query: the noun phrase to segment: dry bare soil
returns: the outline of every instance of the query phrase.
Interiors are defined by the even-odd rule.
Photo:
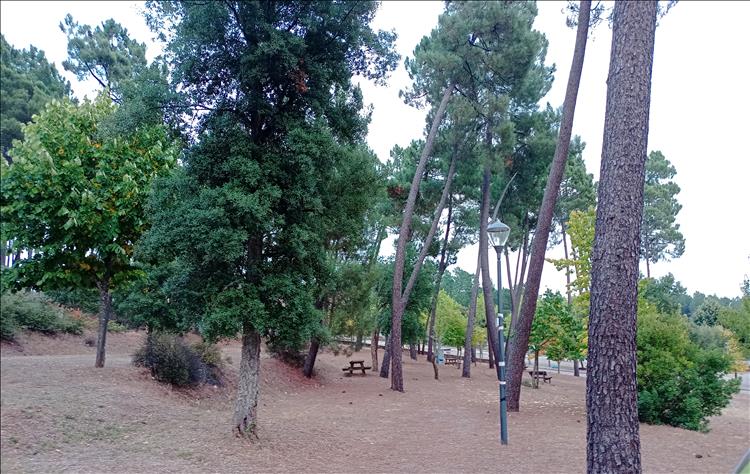
[[[1,424],[2,472],[271,472],[585,472],[585,380],[559,374],[537,391],[524,386],[521,412],[509,414],[509,446],[498,445],[497,386],[493,372],[484,366],[473,368],[472,379],[463,379],[454,367],[441,368],[441,381],[432,380],[432,367],[423,361],[405,361],[405,393],[391,392],[388,381],[375,375],[343,378],[341,370],[348,358],[325,353],[320,356],[315,379],[305,380],[296,370],[263,355],[259,440],[251,442],[233,437],[230,424],[239,351],[237,343],[224,344],[223,351],[234,360],[228,367],[229,386],[196,390],[173,390],[152,380],[147,371],[131,366],[130,355],[143,337],[139,333],[111,334],[106,369],[93,369],[93,349],[85,346],[81,337],[50,338],[26,335],[22,352],[15,346],[3,345],[1,361]],[[643,463],[645,472],[730,472],[750,444],[750,395],[743,393],[718,417],[712,418],[710,433],[699,433],[663,426],[641,425]],[[369,360],[369,352],[362,351],[351,358]]]

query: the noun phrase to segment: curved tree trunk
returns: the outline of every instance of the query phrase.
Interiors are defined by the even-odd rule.
[[[640,227],[642,222],[645,167],[648,134],[652,68],[657,11],[657,1],[630,2],[620,1],[615,3],[610,66],[609,70],[598,200],[592,260],[587,387],[587,472],[641,472],[639,425],[637,408],[636,351],[637,285],[639,274]]]
[[[453,91],[453,84],[448,84],[438,109],[435,114],[431,128],[417,166],[403,213],[403,219],[400,227],[396,253],[394,259],[394,266],[391,309],[392,313],[390,340],[394,347],[401,348],[401,322],[405,308],[404,295],[407,291],[403,291],[403,277],[405,262],[407,241],[410,234],[413,215],[420,183],[425,169],[428,158],[431,154],[437,132],[444,115],[448,103]],[[392,370],[391,389],[403,392],[403,382],[401,350],[392,353]],[[414,271],[419,272],[416,264]]]
[[[569,306],[572,305],[571,271],[568,264],[566,266],[566,277],[567,283],[566,287],[567,291],[567,302]],[[569,256],[567,242],[567,238],[565,222],[564,221],[560,223],[561,225],[562,239],[564,251],[564,256],[565,260],[569,260]],[[574,376],[578,377],[580,376],[579,363],[579,359],[573,359],[573,368]],[[560,369],[559,362],[558,362],[558,373]]]
[[[481,270],[479,257],[477,261],[477,266],[474,277],[472,288],[470,304],[468,315],[467,326],[464,347],[464,356],[462,368],[462,377],[470,378],[471,363],[475,358],[472,343],[476,312],[480,271]]]
[[[556,146],[532,244],[529,272],[524,290],[524,294],[515,334],[511,335],[509,350],[509,371],[508,410],[518,411],[524,357],[528,347],[531,327],[536,308],[545,255],[555,206],[567,159],[579,86],[584,59],[590,18],[591,1],[585,0],[580,2],[576,39],[572,64],[564,102],[560,129]]]
[[[245,323],[243,327],[241,358],[239,372],[239,381],[233,419],[234,423],[234,428],[239,436],[247,437],[252,436],[257,436],[257,409],[260,383],[259,376],[261,340],[260,335],[249,323]]]
[[[105,363],[106,340],[108,323],[112,315],[112,300],[109,288],[110,281],[108,277],[97,283],[97,285],[100,295],[100,302],[99,321],[97,339],[95,367],[100,368],[104,367]]]

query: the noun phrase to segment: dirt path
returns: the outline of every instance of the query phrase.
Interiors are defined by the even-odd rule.
[[[129,356],[125,353],[110,353],[105,370],[94,370],[91,354],[19,356],[4,351],[1,362],[2,472],[293,472],[457,472],[581,472],[585,470],[585,442],[584,381],[560,374],[540,390],[524,389],[522,412],[509,415],[510,446],[501,449],[497,441],[497,388],[493,372],[484,367],[475,368],[472,380],[462,379],[455,367],[442,368],[440,381],[432,381],[430,364],[405,360],[405,394],[390,392],[387,381],[374,375],[347,378],[340,375],[347,358],[322,353],[318,366],[318,377],[310,382],[274,359],[263,359],[259,442],[249,443],[232,437],[229,426],[233,399],[231,388],[206,388],[198,397],[157,384],[144,371],[131,366]],[[722,416],[711,420],[712,432],[704,434],[660,426],[641,425],[643,462],[646,472],[730,472],[750,443],[750,395],[738,395]],[[234,360],[230,372],[239,364],[239,350],[233,345],[224,349]],[[369,353],[362,352],[352,358],[369,360]]]

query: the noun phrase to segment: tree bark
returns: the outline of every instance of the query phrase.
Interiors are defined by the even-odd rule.
[[[489,353],[495,355],[494,360],[500,360],[496,353],[497,349],[497,331],[495,305],[493,303],[492,289],[493,285],[490,275],[488,254],[489,250],[487,230],[489,216],[490,200],[490,180],[491,174],[489,163],[485,163],[483,176],[482,203],[480,218],[480,227],[479,246],[482,286],[484,296],[486,320],[488,333]],[[500,379],[500,368],[495,363],[498,380]],[[492,356],[490,359],[492,365]]]
[[[257,436],[257,408],[260,384],[259,375],[261,339],[259,333],[248,323],[243,323],[243,330],[237,401],[235,405],[233,420],[237,435],[243,437]]]
[[[361,349],[363,345],[363,335],[360,331],[356,334],[356,338],[354,348],[355,352],[359,352]]]
[[[447,267],[446,258],[452,215],[452,198],[449,198],[447,220],[445,233],[441,251],[441,255],[438,268],[438,274],[436,278],[435,288],[432,300],[428,328],[428,338],[427,361],[432,361],[433,355],[433,341],[435,337],[435,333],[436,311],[439,294],[443,275]]]
[[[650,269],[649,258],[647,254],[646,256],[645,263],[646,261],[647,278],[650,278]]]
[[[378,364],[379,334],[379,330],[376,328],[373,332],[371,339],[371,349],[372,367],[372,371],[378,371]]]
[[[428,159],[432,152],[437,132],[454,89],[453,85],[449,84],[446,88],[438,109],[435,114],[432,125],[414,175],[405,207],[403,213],[403,219],[399,231],[396,253],[394,259],[394,266],[391,309],[392,313],[390,339],[394,347],[401,347],[401,322],[405,308],[404,295],[408,298],[409,285],[407,282],[407,291],[403,291],[403,277],[405,262],[407,241],[410,234],[414,209],[420,184]],[[392,356],[391,390],[404,392],[403,381],[401,351],[397,350]],[[413,272],[418,272],[419,264],[415,264]]]
[[[95,367],[99,368],[103,368],[105,364],[105,357],[107,330],[108,323],[112,315],[112,301],[109,289],[110,279],[107,277],[97,283],[97,285],[100,295],[100,301],[99,322],[97,338],[97,347],[96,352]]]
[[[411,342],[409,344],[409,349],[410,357],[411,359],[416,361],[417,359],[417,352],[415,343]]]
[[[319,348],[319,342],[317,338],[312,338],[311,341],[309,350],[303,368],[303,375],[308,378],[312,378],[313,370]]]
[[[584,59],[590,18],[591,1],[585,0],[580,2],[576,39],[573,58],[563,108],[560,130],[532,244],[529,272],[524,290],[524,295],[515,335],[511,335],[509,349],[509,371],[508,410],[518,412],[524,356],[528,348],[531,327],[536,308],[545,255],[555,206],[567,159],[579,86]]]
[[[643,195],[649,121],[652,70],[657,10],[657,1],[630,2],[615,2],[610,62],[594,243],[592,255],[591,293],[587,385],[587,472],[641,472],[639,425],[637,407],[636,352],[637,286],[639,274],[640,231],[643,211]]]
[[[390,334],[386,339],[385,347],[383,357],[383,359],[380,370],[380,377],[385,378],[389,378],[389,372],[391,356],[392,346],[391,348],[392,340]]]
[[[470,362],[472,362],[474,357],[474,352],[472,344],[473,335],[477,305],[478,290],[481,267],[481,263],[478,256],[477,265],[474,277],[472,288],[470,304],[468,316],[466,333],[464,347],[465,348],[462,370],[462,377],[470,378]]]

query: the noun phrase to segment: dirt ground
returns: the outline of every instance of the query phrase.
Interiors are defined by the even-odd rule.
[[[2,473],[29,472],[472,472],[585,472],[586,418],[584,408],[585,380],[559,374],[537,391],[524,386],[521,412],[509,414],[509,447],[498,444],[497,387],[493,372],[484,366],[472,368],[472,379],[462,379],[456,367],[442,367],[440,381],[433,380],[431,364],[405,359],[405,393],[391,392],[388,381],[375,375],[343,377],[341,370],[348,358],[325,353],[318,359],[316,379],[308,380],[281,362],[266,357],[263,361],[258,442],[236,439],[229,430],[234,394],[231,386],[190,391],[173,390],[152,380],[147,371],[130,366],[130,356],[142,334],[111,334],[106,369],[93,369],[93,351],[80,337],[48,338],[28,335],[23,350],[3,344],[1,362],[0,444]],[[711,432],[704,434],[662,426],[641,425],[643,466],[646,472],[713,473],[731,472],[750,444],[750,394],[738,394],[722,415],[711,420]],[[223,349],[233,361],[226,371],[234,379],[239,361],[239,347],[234,342]],[[369,360],[369,350],[353,354],[352,359]]]

